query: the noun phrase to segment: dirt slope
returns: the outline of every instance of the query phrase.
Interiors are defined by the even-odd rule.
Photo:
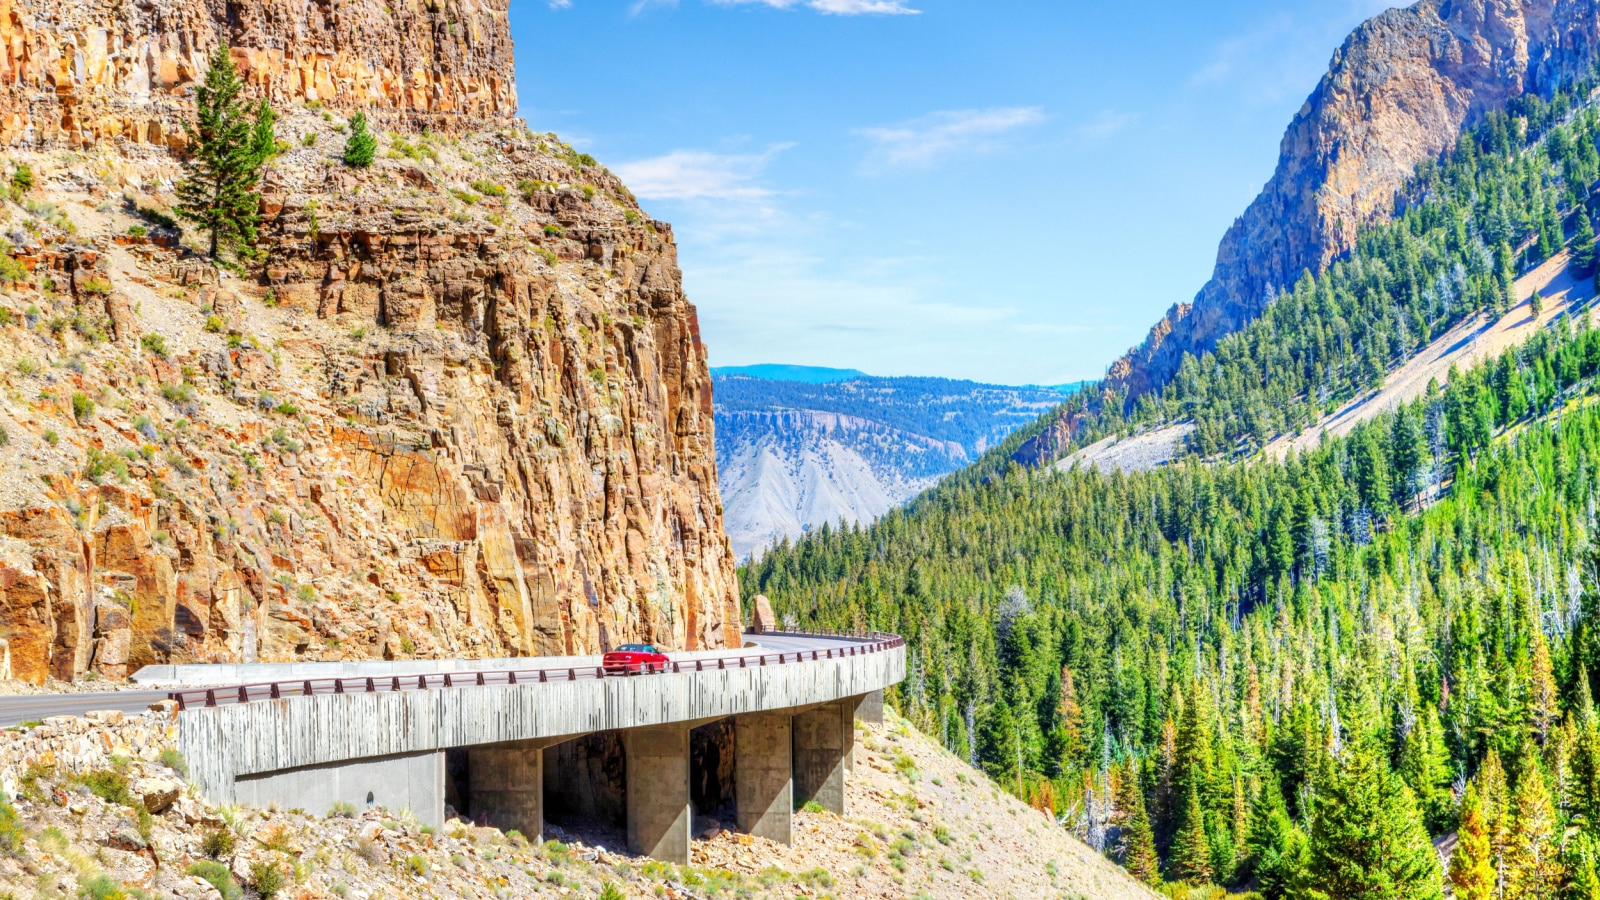
[[[1291,449],[1303,451],[1316,447],[1324,433],[1334,436],[1346,435],[1360,423],[1424,394],[1431,379],[1446,384],[1451,365],[1463,370],[1482,359],[1498,355],[1510,347],[1526,342],[1538,328],[1547,327],[1564,314],[1587,308],[1596,297],[1594,280],[1569,268],[1569,254],[1564,251],[1518,279],[1514,292],[1519,303],[1497,320],[1481,314],[1460,323],[1389,374],[1382,389],[1351,401],[1321,422],[1297,436],[1280,436],[1263,450],[1270,458],[1283,459]],[[1544,298],[1540,315],[1535,319],[1529,300],[1536,289]]]
[[[42,897],[70,897],[91,885],[137,888],[157,897],[216,898],[219,892],[190,873],[192,864],[207,861],[206,836],[225,833],[236,846],[214,855],[239,883],[252,884],[266,866],[280,871],[286,883],[280,897],[300,899],[595,897],[608,882],[635,898],[783,897],[1076,898],[1151,900],[1157,896],[965,764],[904,725],[858,726],[858,749],[847,793],[848,816],[802,811],[796,814],[794,848],[724,832],[694,846],[694,865],[680,868],[577,843],[533,845],[518,835],[452,821],[427,834],[405,815],[376,809],[332,818],[301,811],[216,809],[181,786],[179,774],[160,761],[174,743],[175,724],[164,713],[124,719],[120,715],[54,719],[27,732],[0,732],[0,789],[13,799],[22,830],[15,853],[0,853],[0,890],[19,888]],[[137,806],[154,813],[141,826]]]

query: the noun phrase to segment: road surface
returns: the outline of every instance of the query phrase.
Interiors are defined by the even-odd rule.
[[[129,713],[144,712],[150,705],[167,699],[168,691],[164,690],[131,690],[85,693],[36,694],[0,696],[0,729],[55,716],[67,715],[80,716],[90,711],[117,710]],[[844,647],[855,642],[845,639],[819,636],[781,635],[750,635],[747,640],[753,643],[759,642],[761,650],[770,653],[786,653]],[[753,655],[762,651],[751,649],[727,650],[725,656]],[[558,662],[560,658],[548,658],[539,662]]]

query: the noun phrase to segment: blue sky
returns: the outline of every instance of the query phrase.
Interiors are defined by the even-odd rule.
[[[1041,0],[511,0],[521,112],[535,130],[553,131],[625,177],[652,216],[674,223],[687,292],[698,307],[713,366],[774,362],[856,368],[880,375],[935,375],[1004,383],[1057,383],[1097,377],[1175,302],[1190,300],[1209,275],[1222,233],[1271,175],[1283,130],[1315,85],[1335,49],[1355,24],[1391,5],[1380,0],[1128,0],[1094,3]]]

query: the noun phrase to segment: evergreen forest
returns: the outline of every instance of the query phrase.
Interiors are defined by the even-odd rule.
[[[1227,886],[1279,898],[1600,898],[1600,716],[1600,546],[1593,541],[1600,476],[1600,334],[1586,312],[1562,318],[1524,345],[1428,388],[1426,395],[1281,462],[1252,451],[1380,384],[1386,372],[1463,317],[1506,310],[1516,273],[1564,251],[1581,271],[1594,269],[1591,187],[1600,175],[1600,115],[1570,99],[1590,93],[1585,85],[1549,99],[1527,98],[1471,128],[1448,155],[1419,167],[1401,215],[1364,233],[1350,255],[1273,298],[1262,317],[1183,367],[1164,389],[1129,404],[1114,396],[1074,398],[1082,439],[1136,425],[1194,421],[1193,452],[1169,467],[1132,474],[1027,469],[1005,462],[1021,435],[869,528],[822,528],[740,570],[745,597],[767,594],[779,614],[805,625],[882,629],[907,636],[909,676],[888,699],[902,715],[1145,880],[1175,896]],[[1433,844],[1454,847],[1445,867]]]

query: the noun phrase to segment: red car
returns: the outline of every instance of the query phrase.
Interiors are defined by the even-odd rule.
[[[655,647],[645,644],[625,644],[610,652],[604,654],[602,666],[607,675],[626,675],[660,673],[666,670],[669,660],[667,656],[657,651]]]

